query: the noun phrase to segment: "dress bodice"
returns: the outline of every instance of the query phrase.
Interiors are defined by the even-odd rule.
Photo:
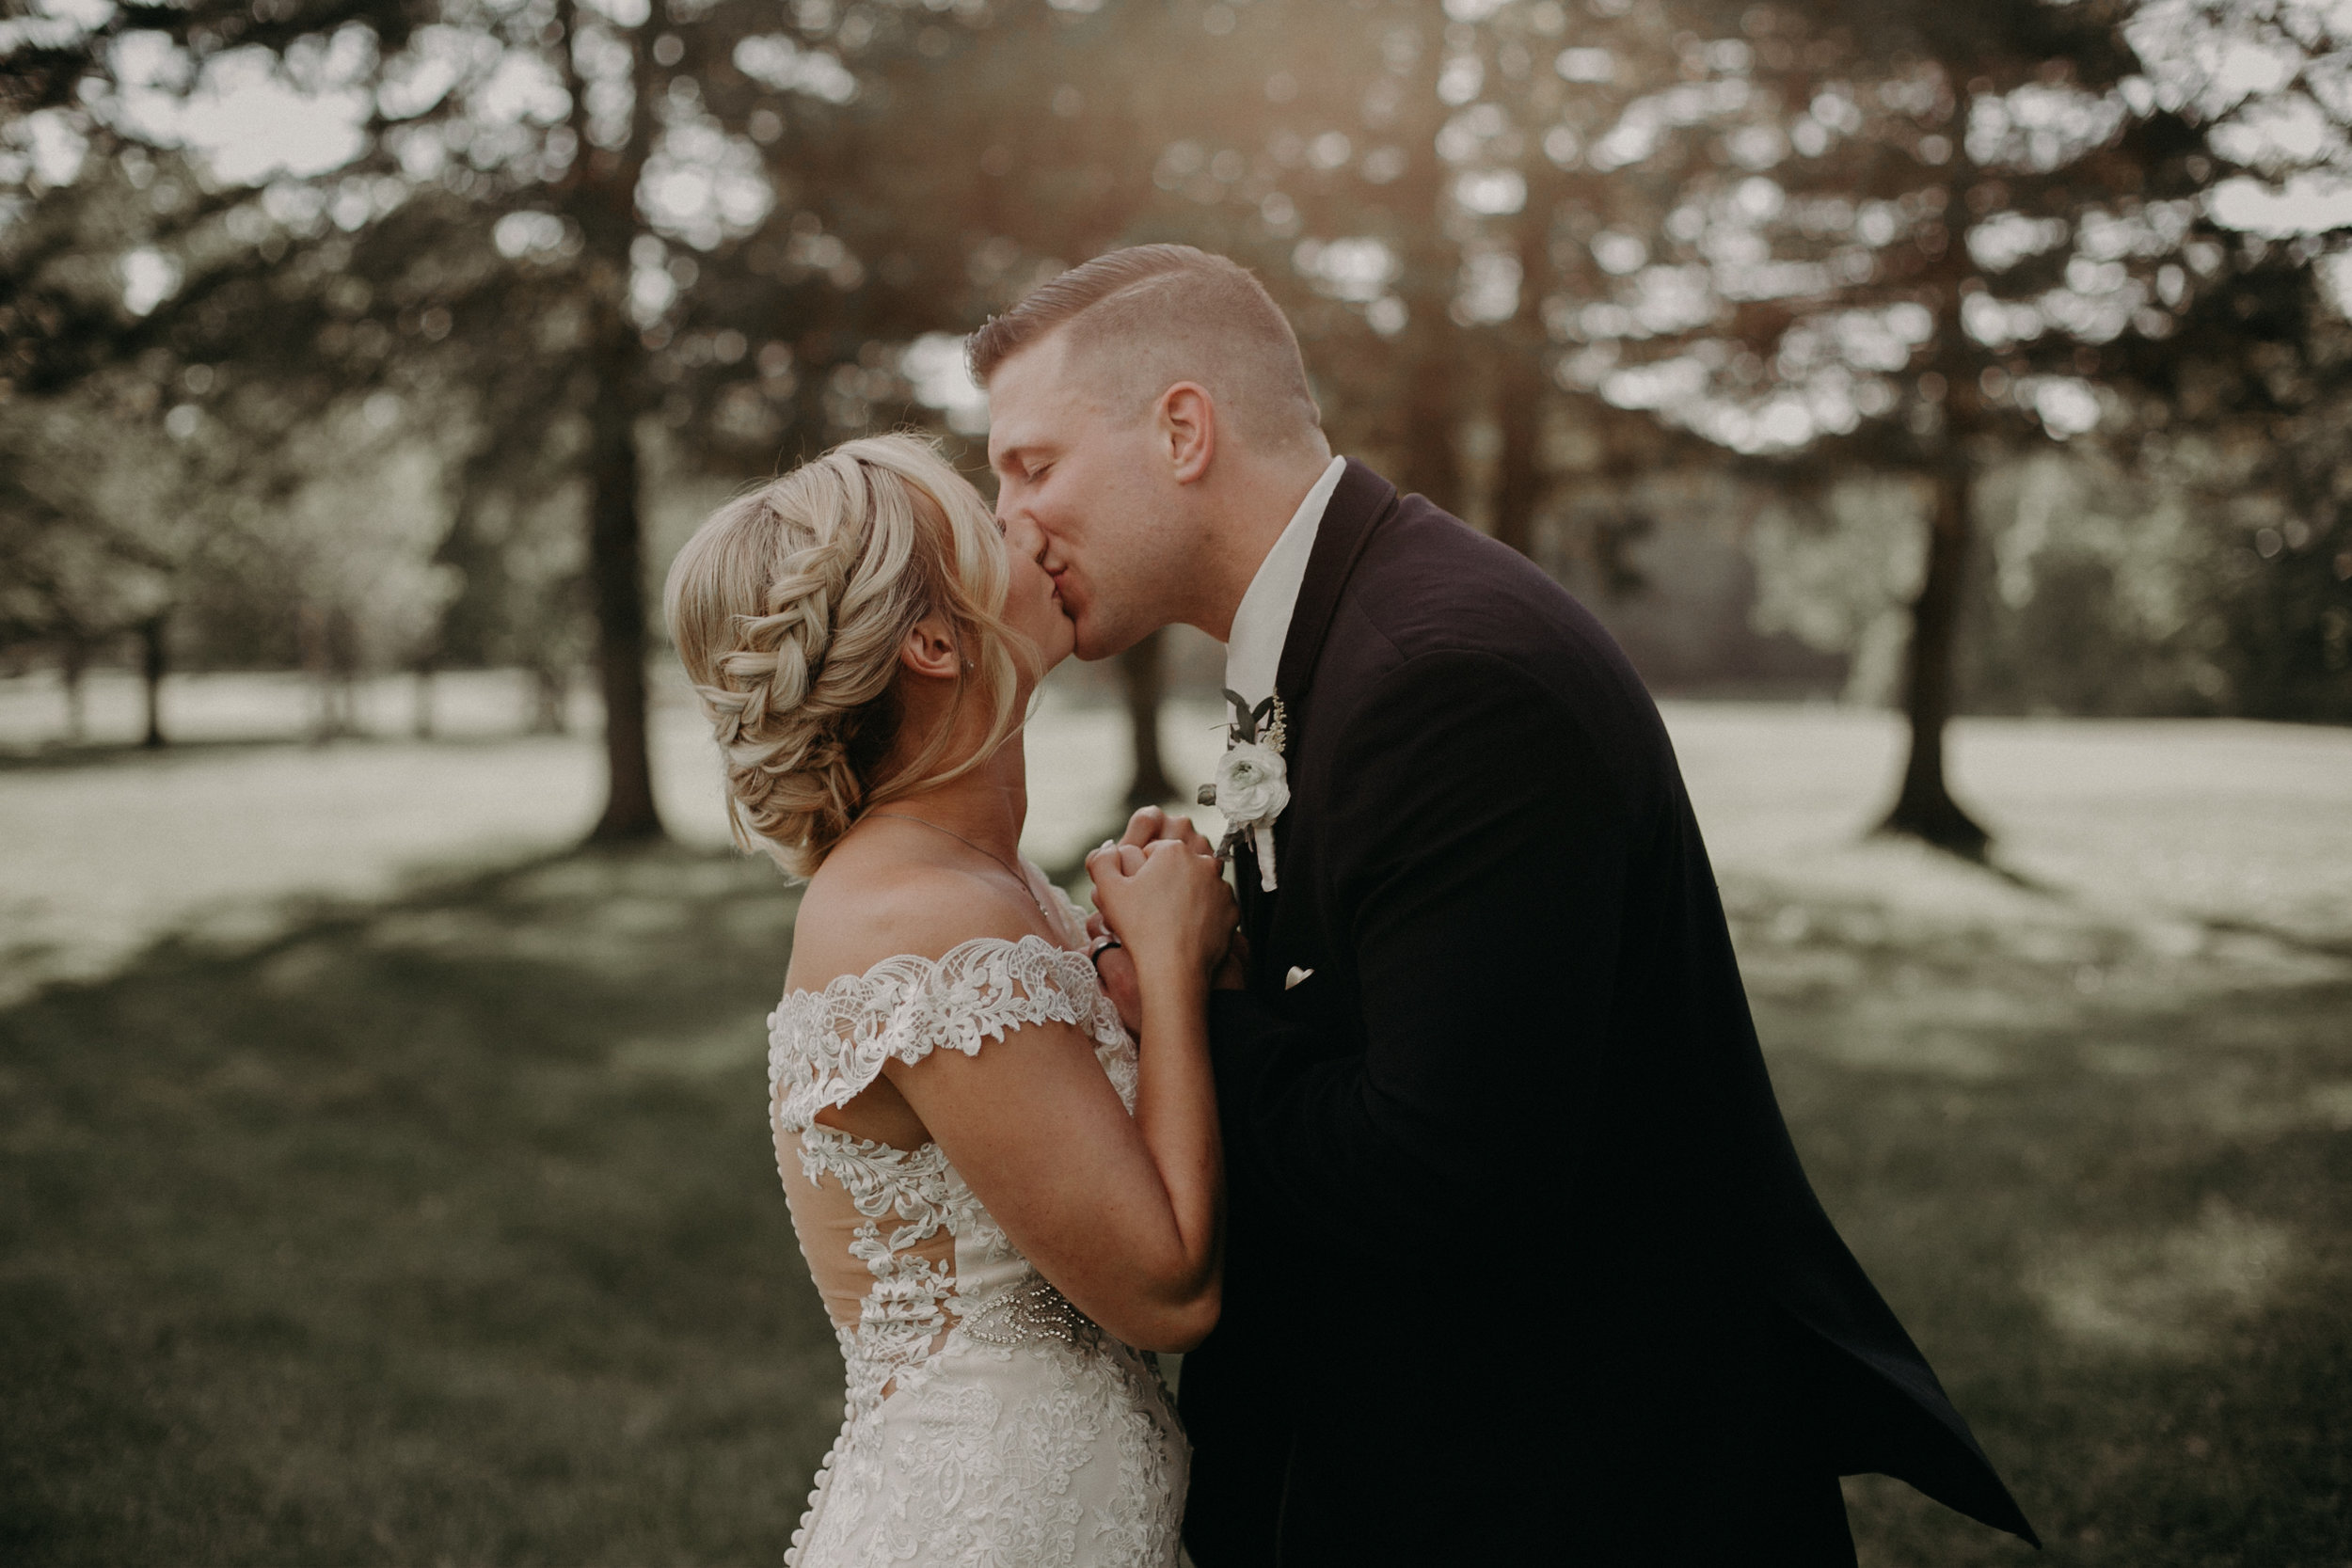
[[[1014,1027],[1050,1022],[1076,1027],[1089,1037],[1105,1074],[1132,1113],[1136,1077],[1136,1052],[1085,953],[1038,936],[965,941],[936,958],[900,955],[813,991],[789,992],[769,1019],[771,1116],[782,1179],[804,1255],[840,1336],[849,1368],[851,1415],[871,1407],[936,1351],[959,1323],[972,1338],[1043,1331],[1066,1339],[1092,1329],[1018,1252],[935,1142],[900,1149],[817,1121],[820,1112],[846,1104],[872,1084],[890,1059],[912,1064],[941,1049],[973,1054]],[[1083,937],[1083,923],[1057,894],[1065,935]]]
[[[1137,1079],[1136,1047],[1098,984],[1079,915],[1057,893],[1057,942],[1039,936],[965,941],[936,958],[905,955],[785,998],[769,1019],[771,1117],[779,1168],[803,1250],[835,1325],[847,1368],[846,1418],[786,1560],[787,1568],[882,1568],[882,1564],[1062,1564],[1069,1568],[1175,1568],[1189,1451],[1152,1362],[1096,1328],[1023,1258],[935,1141],[902,1148],[859,1136],[816,1119],[867,1089],[890,1060],[914,1063],[941,1049],[975,1054],[1013,1029],[1050,1022],[1081,1030],[1130,1114]]]

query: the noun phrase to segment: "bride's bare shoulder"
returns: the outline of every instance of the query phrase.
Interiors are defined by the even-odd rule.
[[[885,845],[852,841],[845,842],[818,869],[805,888],[796,917],[787,984],[792,990],[818,990],[838,976],[862,974],[886,959],[906,955],[937,958],[961,942],[989,936],[1015,940],[1032,931],[1000,892],[980,876],[922,861]]]

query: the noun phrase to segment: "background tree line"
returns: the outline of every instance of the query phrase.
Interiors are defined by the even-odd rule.
[[[308,667],[327,693],[357,670],[510,662],[537,672],[548,723],[580,661],[595,668],[612,784],[599,837],[658,833],[645,736],[649,515],[678,512],[855,431],[916,419],[969,441],[985,421],[960,372],[958,338],[1055,270],[1118,244],[1181,238],[1253,264],[1297,321],[1336,445],[1472,518],[1603,603],[1643,596],[1642,542],[1674,495],[1733,520],[1751,541],[1766,629],[1851,651],[1857,583],[1901,594],[1899,689],[1914,738],[1889,826],[1975,853],[1987,836],[1945,787],[1941,735],[1962,703],[2352,720],[2352,356],[2342,304],[2352,203],[2352,26],[2339,8],[2261,0],[1989,0],[1974,5],[1561,0],[41,0],[0,25],[0,638],[50,652],[69,675],[130,638],[153,682],[171,659]],[[1162,674],[1149,647],[1122,662],[1146,738]],[[1143,753],[1137,795],[1165,793]]]

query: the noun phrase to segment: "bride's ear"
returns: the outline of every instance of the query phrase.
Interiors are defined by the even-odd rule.
[[[952,626],[944,615],[927,615],[909,629],[901,644],[899,661],[912,673],[936,678],[954,680],[965,663]]]

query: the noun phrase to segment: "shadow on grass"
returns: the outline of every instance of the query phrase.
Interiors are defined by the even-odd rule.
[[[234,955],[167,942],[108,981],[56,988],[0,1014],[0,1556],[22,1562],[775,1562],[839,1415],[840,1365],[777,1194],[764,1120],[763,1019],[784,974],[793,899],[761,863],[651,849],[571,855],[441,885],[370,910],[323,910],[262,950]],[[2352,984],[2343,964],[2237,932],[2183,953],[2055,912],[2047,925],[1919,925],[1899,909],[1726,889],[1777,1087],[1822,1197],[2053,1544],[2043,1558],[1875,1479],[1849,1483],[1865,1564],[2342,1565],[2352,1529]]]
[[[1991,1563],[2341,1567],[2352,1554],[2352,973],[2306,944],[2210,929],[2196,951],[2151,950],[2133,932],[2101,928],[2055,909],[2049,924],[1932,928],[1868,902],[1790,904],[1752,886],[1728,890],[1744,969],[1783,1106],[1824,1204],[1935,1366],[2050,1546],[2042,1557],[1878,1477],[1847,1483],[1863,1562],[1870,1568]]]
[[[162,747],[149,747],[138,741],[53,742],[37,746],[0,749],[0,773],[55,771],[181,760],[190,758],[238,754],[262,750],[285,749],[294,743],[278,737],[222,738],[173,742]]]
[[[663,849],[572,855],[447,886],[373,910],[324,915],[259,952],[230,956],[170,941],[104,983],[59,987],[0,1014],[0,1559],[14,1562],[772,1562],[786,1545],[840,1410],[839,1359],[792,1237],[764,1126],[764,1023],[787,959],[793,896],[760,864]]]
[[[2019,891],[2079,908],[2081,902],[2078,891],[2037,876],[2004,861],[1994,850],[1994,840],[1973,848],[1944,844],[1882,827],[1865,837],[1898,843],[1917,845],[1976,869]],[[2321,958],[2352,960],[2352,940],[2312,934],[2272,924],[2224,915],[2174,911],[2176,916],[2192,920],[2211,934],[2250,936]]]
[[[0,748],[0,773],[59,771],[103,768],[154,766],[268,752],[316,753],[367,748],[409,750],[421,746],[446,750],[490,749],[534,741],[564,742],[564,734],[515,730],[441,734],[421,737],[395,731],[344,734],[323,740],[304,735],[275,734],[174,739],[161,747],[149,747],[138,741],[55,742],[30,747]]]

